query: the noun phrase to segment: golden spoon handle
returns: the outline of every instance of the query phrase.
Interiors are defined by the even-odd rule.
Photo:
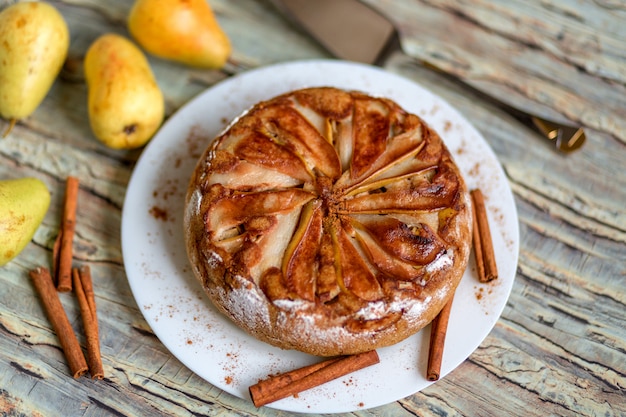
[[[585,131],[580,127],[568,126],[540,118],[536,116],[531,116],[531,120],[538,131],[543,134],[543,136],[552,141],[554,141],[556,147],[563,152],[568,153],[580,148],[586,140]]]

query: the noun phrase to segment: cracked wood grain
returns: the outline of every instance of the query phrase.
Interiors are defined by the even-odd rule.
[[[450,102],[482,133],[500,160],[515,195],[520,224],[521,245],[519,266],[512,294],[498,323],[478,349],[458,368],[427,389],[386,406],[342,415],[347,417],[432,416],[596,416],[626,417],[626,328],[626,208],[626,31],[624,2],[613,0],[574,2],[562,0],[479,0],[468,2],[445,0],[366,0],[398,23],[407,53],[432,61],[506,100],[544,114],[582,122],[587,128],[588,142],[580,152],[566,157],[556,154],[510,116],[408,58],[388,63],[388,70],[414,80]],[[115,151],[102,146],[91,134],[86,115],[86,88],[80,76],[58,80],[36,113],[18,123],[10,137],[0,140],[0,179],[34,176],[43,179],[52,193],[51,207],[32,241],[19,257],[0,269],[0,415],[15,416],[287,416],[292,414],[260,407],[219,390],[192,373],[162,345],[143,318],[128,285],[123,264],[120,230],[126,188],[141,151]],[[32,268],[48,263],[58,227],[65,180],[69,174],[81,178],[74,253],[75,264],[90,264],[99,316],[103,362],[107,378],[102,381],[68,379],[67,365],[27,275]],[[204,89],[240,72],[277,62],[329,56],[318,45],[275,13],[267,0],[209,0],[234,45],[234,54],[223,71],[200,71],[150,57],[150,62],[166,98],[167,117]],[[69,54],[79,62],[90,42],[103,31],[125,32],[124,19],[132,1],[110,0],[105,7],[97,0],[53,0],[69,23],[72,38]],[[60,296],[80,343],[85,347],[78,306],[71,295]],[[0,0],[0,9],[16,1]]]
[[[432,63],[461,77],[476,87],[489,92],[506,102],[513,98],[525,110],[542,113],[545,117],[564,118],[610,134],[622,142],[626,142],[626,123],[624,119],[626,104],[625,66],[626,54],[621,46],[626,38],[624,27],[609,22],[608,16],[626,16],[622,10],[599,6],[591,9],[569,7],[565,2],[532,2],[516,1],[505,3],[487,1],[459,2],[451,0],[387,2],[382,5],[375,1],[367,2],[387,13],[400,29],[403,47],[408,54]],[[603,20],[607,23],[600,32],[592,28]]]

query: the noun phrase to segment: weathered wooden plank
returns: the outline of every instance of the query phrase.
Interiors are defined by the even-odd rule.
[[[562,115],[571,120],[608,133],[626,142],[626,125],[623,120],[626,109],[626,96],[623,43],[626,38],[623,26],[613,25],[608,30],[599,22],[625,16],[623,8],[613,8],[608,5],[576,9],[562,2],[537,3],[517,1],[498,4],[490,1],[461,2],[459,1],[424,1],[388,2],[379,7],[391,16],[399,27],[406,52],[461,76],[478,87],[491,92],[505,101],[514,101],[523,108],[556,118]],[[592,27],[591,22],[602,26]]]
[[[386,68],[416,81],[448,100],[482,132],[501,162],[515,194],[520,221],[521,243],[520,262],[513,292],[499,322],[484,343],[455,371],[424,391],[388,405],[343,416],[440,416],[491,415],[626,416],[625,318],[626,292],[626,175],[623,168],[626,161],[626,7],[622,1],[531,1],[367,0],[398,23],[407,52],[433,62],[510,101],[547,115],[562,116],[586,124],[589,143],[578,153],[562,157],[510,116],[411,60],[396,58]],[[86,89],[79,70],[65,72],[37,111],[0,142],[0,178],[40,177],[52,192],[51,208],[29,247],[16,259],[0,269],[0,412],[4,415],[86,416],[141,415],[286,416],[290,414],[253,406],[250,402],[226,394],[189,371],[156,339],[138,309],[126,279],[120,244],[120,225],[126,187],[141,151],[114,151],[100,144],[90,132],[86,111]],[[90,263],[94,280],[106,380],[73,379],[28,277],[28,270],[48,262],[59,224],[65,179],[69,174],[81,178],[74,263]],[[150,62],[165,96],[168,117],[195,95],[224,78],[248,69],[289,60],[328,57],[316,44],[280,17],[266,0],[210,0],[220,21],[234,43],[233,57],[222,71],[195,70],[151,57]],[[70,54],[79,63],[91,41],[106,30],[126,34],[125,18],[132,1],[61,0],[53,2],[67,18],[72,34]],[[85,344],[77,304],[70,293],[60,296],[80,341]],[[1,8],[15,0],[0,0]]]

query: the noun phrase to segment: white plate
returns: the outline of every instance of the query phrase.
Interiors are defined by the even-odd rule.
[[[234,76],[209,89],[191,101],[168,120],[144,151],[134,171],[127,191],[122,220],[122,246],[127,276],[137,304],[155,333],[173,355],[195,373],[212,384],[240,398],[249,399],[248,387],[267,376],[316,362],[320,359],[306,354],[274,348],[249,336],[217,312],[205,296],[189,268],[183,237],[183,204],[188,181],[199,155],[229,121],[257,102],[294,89],[315,86],[331,86],[359,90],[393,99],[407,110],[422,117],[443,137],[471,188],[480,187],[486,197],[500,277],[494,284],[480,284],[477,279],[473,257],[457,291],[451,314],[442,369],[442,377],[453,370],[477,348],[494,326],[510,294],[517,266],[519,242],[518,220],[512,194],[503,171],[493,152],[475,128],[446,102],[409,80],[374,67],[338,61],[304,61],[271,66]],[[348,412],[381,405],[404,398],[430,385],[425,377],[429,332],[428,328],[399,344],[379,350],[380,363],[292,397],[273,403],[270,407],[289,411],[315,413]]]

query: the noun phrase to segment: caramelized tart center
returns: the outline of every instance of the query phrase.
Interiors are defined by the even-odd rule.
[[[218,254],[223,263],[226,276],[238,275],[260,287],[267,298],[280,309],[297,303],[328,306],[328,315],[353,315],[377,300],[388,304],[403,294],[417,299],[436,265],[450,264],[455,254],[451,240],[450,221],[460,209],[460,179],[448,152],[437,135],[417,117],[406,112],[392,101],[339,90],[319,88],[299,91],[257,105],[232,125],[216,142],[208,157],[213,159],[202,174],[204,194],[200,209],[205,221],[209,250]],[[364,312],[360,325],[369,321]],[[397,320],[392,313],[385,320]]]

